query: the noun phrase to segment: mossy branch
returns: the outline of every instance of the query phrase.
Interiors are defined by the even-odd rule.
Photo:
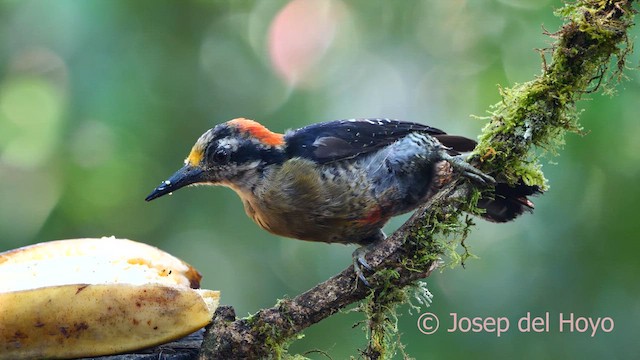
[[[634,10],[630,1],[582,0],[567,5],[556,13],[568,20],[558,32],[549,35],[557,40],[551,48],[542,51],[543,61],[543,73],[532,81],[506,89],[501,89],[502,101],[493,107],[490,121],[483,130],[479,143],[474,152],[474,159],[480,163],[480,168],[504,181],[511,183],[522,181],[528,185],[537,185],[544,189],[547,185],[538,162],[538,148],[554,154],[563,143],[566,131],[578,132],[582,129],[578,122],[579,113],[575,105],[583,94],[597,90],[602,83],[611,65],[616,65],[611,78],[620,76],[625,67],[625,58],[633,48],[626,31],[633,25]],[[546,57],[551,54],[551,63],[547,65]]]
[[[356,277],[351,267],[295,298],[281,300],[274,307],[262,310],[249,318],[237,319],[231,307],[220,307],[203,343],[199,359],[279,358],[287,344],[303,330],[353,303],[367,299],[362,306],[369,318],[370,342],[363,355],[371,359],[391,357],[393,351],[388,345],[389,316],[382,316],[407,299],[406,288],[429,275],[438,265],[442,256],[459,258],[456,249],[468,232],[470,223],[461,220],[464,212],[474,212],[478,192],[469,183],[459,180],[447,185],[414,214],[411,219],[370,253],[366,260],[378,271],[370,279],[371,289],[354,283]],[[625,66],[625,57],[632,49],[627,33],[634,16],[633,1],[580,0],[557,11],[566,21],[560,30],[549,35],[555,39],[554,45],[543,53],[543,73],[530,82],[501,90],[502,101],[493,107],[490,120],[480,136],[480,142],[470,159],[482,170],[510,183],[522,182],[546,188],[547,184],[538,162],[539,151],[555,153],[562,144],[565,132],[580,132],[576,102],[586,93],[596,91],[607,74],[620,75]],[[608,71],[614,65],[613,72]]]

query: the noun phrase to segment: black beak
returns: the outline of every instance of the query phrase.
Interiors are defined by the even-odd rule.
[[[196,183],[202,180],[203,170],[199,168],[188,165],[185,166],[173,174],[169,179],[164,181],[151,193],[145,198],[146,201],[150,201],[162,196],[170,193],[188,185]]]

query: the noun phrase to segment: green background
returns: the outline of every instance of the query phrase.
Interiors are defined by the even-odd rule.
[[[499,101],[498,87],[526,81],[540,73],[541,56],[533,49],[549,47],[551,39],[541,33],[559,28],[561,21],[552,15],[560,2],[535,0],[465,1],[297,1],[295,11],[284,11],[285,1],[4,1],[0,2],[0,250],[56,239],[112,235],[154,244],[196,266],[204,275],[204,287],[222,290],[222,303],[234,306],[241,317],[274,304],[279,297],[294,296],[333,275],[349,265],[353,247],[310,243],[276,237],[261,230],[247,218],[234,192],[224,188],[190,188],[148,204],[142,199],[180,165],[198,136],[213,125],[237,117],[255,118],[277,132],[320,121],[357,117],[385,117],[424,122],[452,133],[476,137],[485,121],[469,115],[484,116],[490,105]],[[422,335],[416,326],[419,314],[404,307],[398,322],[407,353],[419,359],[537,358],[627,359],[640,357],[639,206],[640,154],[638,107],[640,96],[640,74],[630,70],[613,97],[588,93],[580,104],[586,136],[570,134],[560,157],[544,160],[544,170],[552,188],[536,200],[536,212],[504,225],[479,222],[467,242],[479,258],[455,269],[435,273],[426,281],[435,301],[429,310],[440,317],[442,329],[432,336]],[[305,338],[292,344],[292,353],[320,349],[335,359],[344,359],[366,346],[358,313],[338,314],[307,330]],[[452,311],[460,316],[507,316],[512,328],[500,337],[490,333],[447,333]],[[616,325],[611,333],[559,333],[558,314],[612,318]],[[302,36],[308,57],[285,56],[285,66],[280,68],[270,45],[276,20],[283,20],[284,36]],[[517,319],[529,312],[538,317],[549,311],[551,320],[549,333],[521,333],[515,328]],[[407,217],[394,219],[386,229],[390,233]],[[639,55],[633,54],[628,65],[637,67]]]

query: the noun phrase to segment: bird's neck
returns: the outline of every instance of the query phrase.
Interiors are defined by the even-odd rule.
[[[259,185],[262,180],[262,171],[257,168],[256,169],[248,170],[228,180],[223,182],[222,185],[229,187],[237,193],[243,198],[252,194],[255,188]]]
[[[222,184],[232,189],[239,196],[243,203],[246,214],[260,226],[268,231],[271,231],[266,222],[262,220],[262,215],[261,208],[259,205],[259,193],[261,188],[263,188],[265,179],[263,171],[256,170],[255,172],[234,178],[233,180]]]

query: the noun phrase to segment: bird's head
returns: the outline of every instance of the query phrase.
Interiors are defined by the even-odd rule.
[[[150,201],[189,185],[225,185],[237,188],[248,186],[259,177],[264,167],[270,164],[278,163],[284,161],[284,135],[274,133],[255,121],[242,118],[238,118],[218,125],[202,134],[193,147],[184,162],[184,166],[172,175],[169,179],[164,181],[147,197],[145,201]]]

